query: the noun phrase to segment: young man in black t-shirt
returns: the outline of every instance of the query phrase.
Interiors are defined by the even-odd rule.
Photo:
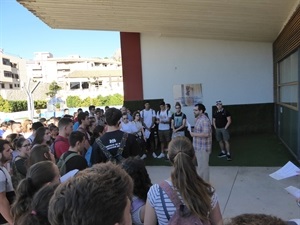
[[[112,156],[116,156],[122,140],[124,132],[119,130],[119,125],[120,119],[122,115],[121,111],[115,108],[110,108],[105,112],[105,116],[107,124],[107,131],[100,139],[102,143],[110,153]],[[130,156],[135,156],[139,154],[141,150],[135,136],[131,134],[128,134],[125,146],[122,155],[123,158],[127,158]],[[97,164],[95,163],[105,162],[108,160],[106,156],[103,151],[98,144],[96,140],[92,147],[91,164]]]
[[[85,140],[86,142],[85,134],[79,131],[75,131],[70,134],[69,139],[70,147],[68,151],[64,153],[61,157],[65,159],[70,155],[72,154],[72,157],[67,160],[66,163],[66,174],[70,171],[75,169],[82,170],[86,169],[88,167],[86,159],[81,155],[85,148]]]
[[[228,161],[231,161],[230,145],[229,142],[230,136],[228,130],[229,125],[230,127],[231,121],[231,115],[228,111],[223,108],[221,100],[216,102],[217,111],[214,113],[213,118],[213,125],[216,131],[216,139],[219,143],[221,149],[221,153],[218,156],[219,158],[226,157]]]

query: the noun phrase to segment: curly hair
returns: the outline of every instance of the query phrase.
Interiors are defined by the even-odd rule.
[[[150,178],[145,166],[144,161],[138,158],[129,157],[123,161],[121,165],[124,170],[129,174],[132,179],[134,183],[133,195],[134,194],[135,195],[146,202],[147,198],[147,194],[149,190],[152,185]]]
[[[121,223],[123,220],[123,214],[129,199],[131,198],[133,187],[133,183],[130,177],[123,169],[116,165],[110,162],[106,163],[96,164],[92,167],[80,172],[74,177],[59,186],[55,192],[50,202],[48,216],[49,220],[52,225],[65,225],[69,224],[76,225],[89,225],[100,224],[113,225],[116,223]]]
[[[225,225],[286,225],[287,223],[281,219],[277,217],[271,215],[261,214],[242,214],[230,219],[232,220]]]

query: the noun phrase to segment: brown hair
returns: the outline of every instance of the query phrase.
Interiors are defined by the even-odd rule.
[[[261,214],[242,214],[230,219],[232,220],[228,223],[225,224],[228,225],[286,225],[286,223],[281,219],[277,217],[271,215]]]
[[[133,187],[133,182],[127,173],[120,167],[110,162],[106,163],[97,164],[92,167],[80,172],[74,177],[68,181],[60,185],[55,192],[50,202],[48,216],[49,220],[52,225],[65,225],[69,224],[78,225],[87,225],[102,224],[113,225],[122,222],[125,208],[127,204],[128,198],[131,198]]]
[[[201,178],[197,173],[194,163],[195,152],[192,144],[190,140],[186,137],[176,137],[169,143],[168,150],[168,155],[170,160],[174,167],[174,168],[171,174],[171,179],[174,186],[179,192],[184,202],[188,209],[196,215],[202,220],[208,220],[208,216],[211,209],[211,197],[214,191],[212,187]]]

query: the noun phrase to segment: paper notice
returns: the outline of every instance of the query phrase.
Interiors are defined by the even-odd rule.
[[[296,198],[298,198],[296,199],[300,198],[300,189],[297,188],[293,186],[288,186],[290,187],[285,188],[285,190]]]
[[[191,126],[189,122],[187,120],[186,122],[187,126],[187,129],[190,133],[191,131]]]
[[[270,176],[275,179],[278,180],[284,179],[290,177],[298,175],[300,175],[300,169],[295,165],[291,162],[290,161],[287,163],[281,168],[275,172],[269,175]]]

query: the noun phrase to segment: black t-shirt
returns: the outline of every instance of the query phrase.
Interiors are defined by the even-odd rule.
[[[77,155],[72,157],[66,162],[66,173],[72,170],[77,169],[80,171],[86,169],[88,167],[86,159],[82,156],[81,155]],[[66,159],[71,153],[75,153],[71,151],[67,151],[64,155],[64,159]]]
[[[124,132],[119,130],[115,130],[117,131],[108,132],[103,135],[100,139],[103,144],[107,149],[113,156],[117,154],[119,148],[123,137]],[[128,134],[128,135],[124,149],[122,155],[124,158],[128,158],[130,156],[134,156],[138,155],[141,150],[135,136],[131,134]],[[107,161],[107,159],[97,143],[97,141],[95,141],[92,147],[91,163],[94,164]]]
[[[183,122],[183,119],[186,119],[186,115],[182,112],[178,113],[180,114],[174,113],[172,116],[172,120],[174,121],[174,125],[175,129],[176,129],[182,126]],[[184,131],[185,129],[186,128],[182,128],[178,131]]]
[[[215,118],[215,123],[217,128],[224,128],[226,126],[227,122],[227,117],[230,117],[231,115],[228,111],[223,108],[221,111],[216,111],[213,116],[214,120]]]

